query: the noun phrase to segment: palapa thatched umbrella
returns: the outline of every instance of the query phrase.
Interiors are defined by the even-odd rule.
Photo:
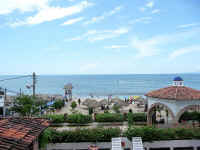
[[[112,100],[111,98],[111,103],[113,103],[119,106],[128,106],[129,104],[124,102],[122,99],[118,98],[113,98]]]
[[[108,104],[108,100],[106,99],[101,99],[103,100],[99,101],[99,105],[107,105]]]
[[[99,103],[94,99],[86,99],[82,104],[88,107],[89,108],[94,108],[99,107]]]

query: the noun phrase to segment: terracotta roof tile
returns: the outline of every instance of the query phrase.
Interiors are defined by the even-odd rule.
[[[171,87],[162,88],[158,90],[152,91],[146,94],[145,96],[151,97],[154,98],[166,99],[173,100],[200,100],[200,91],[198,90],[193,89],[188,87],[182,86],[169,86]]]
[[[0,150],[3,149],[13,149],[20,150],[27,149],[34,140],[39,136],[41,132],[49,126],[49,124],[47,120],[41,119],[20,118],[7,118],[9,119],[0,120]]]

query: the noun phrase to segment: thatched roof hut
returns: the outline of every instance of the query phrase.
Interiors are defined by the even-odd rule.
[[[94,99],[86,99],[82,104],[88,107],[95,108],[100,106],[98,102]]]

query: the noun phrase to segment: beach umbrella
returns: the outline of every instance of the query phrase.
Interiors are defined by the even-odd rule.
[[[84,100],[84,102],[82,104],[88,107],[95,108],[95,107],[99,107],[99,103],[94,99],[88,99]]]
[[[106,99],[101,99],[103,100],[99,101],[99,105],[107,105],[108,104],[108,100]]]
[[[119,106],[128,106],[130,104],[123,102],[125,101],[119,98],[113,98],[112,100],[111,98],[111,103],[114,103]]]

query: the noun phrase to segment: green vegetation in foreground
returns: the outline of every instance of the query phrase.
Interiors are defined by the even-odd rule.
[[[193,111],[195,112],[184,112],[180,118],[180,121],[196,121],[200,122],[200,112],[199,112]]]
[[[200,139],[200,130],[198,129],[178,128],[171,128],[165,129],[150,127],[143,127],[139,128],[133,127],[129,127],[126,131],[122,131],[118,128],[104,128],[84,129],[77,129],[72,131],[68,130],[60,132],[50,128],[44,131],[40,138],[40,145],[44,145],[48,143],[58,143],[79,142],[110,142],[113,137],[119,137],[121,136],[126,137],[130,140],[132,140],[132,137],[142,137],[142,140],[145,141],[151,142],[152,141],[169,140],[173,140],[194,139]]]
[[[92,122],[92,116],[90,115],[86,115],[78,113],[77,114],[73,114],[67,115],[66,116],[62,114],[52,115],[48,115],[43,117],[47,118],[53,122],[51,123],[73,123],[82,124],[86,124]]]
[[[106,113],[96,114],[95,119],[96,120],[92,120],[92,116],[90,115],[86,115],[79,113],[73,113],[75,114],[66,115],[60,114],[56,114],[44,116],[44,117],[49,119],[53,122],[51,123],[70,123],[85,124],[90,123],[95,121],[98,122],[119,122],[128,121],[129,125],[133,125],[135,121],[136,122],[145,122],[147,121],[145,113],[127,113],[129,114],[125,116],[124,114],[116,113]]]
[[[95,121],[98,122],[123,122],[124,120],[124,116],[122,114],[116,113],[103,113],[99,114],[96,114],[96,118]]]

